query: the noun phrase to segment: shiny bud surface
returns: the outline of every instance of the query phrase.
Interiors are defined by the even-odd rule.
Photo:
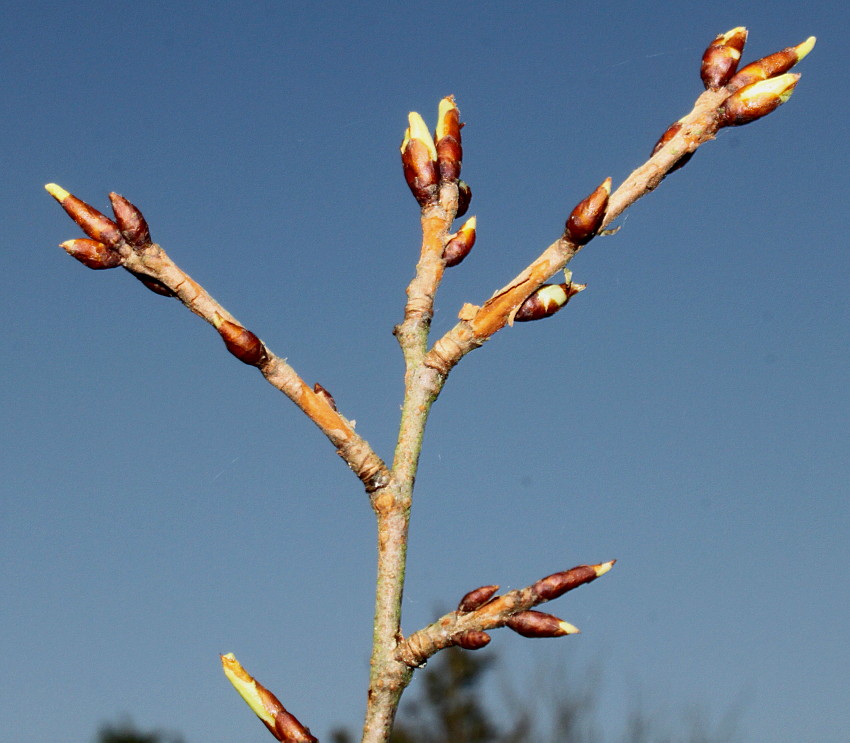
[[[567,240],[577,245],[584,245],[596,235],[604,219],[609,197],[611,192],[612,179],[609,177],[593,192],[575,207],[566,222],[564,235]]]
[[[424,206],[437,201],[438,195],[437,185],[438,179],[437,153],[434,141],[421,116],[415,112],[410,112],[409,117],[409,125],[405,133],[401,148],[402,161],[405,180],[420,206]]]
[[[238,359],[247,365],[258,366],[267,359],[267,353],[264,345],[254,333],[235,323],[217,317],[215,323],[216,328],[221,336],[228,351]]]
[[[123,261],[119,253],[110,247],[95,240],[84,238],[65,241],[59,245],[70,255],[91,269],[99,270],[118,267]]]
[[[89,237],[110,247],[117,246],[122,240],[122,236],[117,224],[95,209],[56,184],[50,183],[44,187]]]
[[[721,122],[722,126],[740,126],[748,124],[769,114],[790,98],[799,79],[799,74],[788,73],[775,77],[750,84],[742,88],[725,100],[720,108]]]
[[[716,89],[728,83],[738,66],[747,38],[747,29],[743,27],[737,27],[725,33],[718,35],[706,50],[702,58],[701,73],[701,78],[706,89]]]
[[[126,241],[134,247],[142,247],[151,243],[151,239],[148,225],[139,209],[125,198],[117,193],[111,192],[109,196],[118,227]]]
[[[558,284],[544,284],[525,300],[516,313],[513,319],[518,322],[532,321],[548,317],[554,314],[567,304],[570,298],[586,288],[586,285],[571,283]]]
[[[553,574],[536,582],[532,587],[534,592],[539,598],[547,601],[555,599],[567,592],[592,581],[608,572],[616,561],[612,561],[596,565],[584,565],[575,567],[568,570]]]
[[[556,637],[580,633],[579,629],[573,625],[553,615],[532,610],[518,613],[510,617],[506,623],[508,627],[522,636],[530,638],[543,638]]]
[[[464,223],[464,224],[458,232],[446,245],[443,252],[443,258],[446,267],[451,267],[459,264],[468,255],[475,243],[477,222],[476,217],[472,217]]]
[[[461,613],[468,613],[476,610],[488,602],[495,594],[499,590],[499,585],[490,585],[480,587],[469,592],[463,596],[458,606],[457,611]]]
[[[485,647],[491,640],[490,635],[483,631],[477,630],[470,630],[461,633],[453,638],[456,645],[464,649],[471,650],[476,650]]]

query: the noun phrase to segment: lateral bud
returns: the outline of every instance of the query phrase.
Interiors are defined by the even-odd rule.
[[[524,322],[536,320],[551,316],[567,304],[571,297],[585,289],[586,285],[570,282],[559,284],[545,284],[540,287],[524,301],[515,314],[513,320],[519,322]]]
[[[605,563],[594,565],[584,565],[575,567],[568,570],[553,574],[536,582],[532,587],[533,591],[541,600],[548,601],[556,599],[565,593],[592,581],[608,572],[613,566],[616,560],[612,560]]]
[[[232,653],[220,656],[225,675],[243,699],[276,739],[285,743],[318,743],[318,739],[311,735],[310,731],[285,709],[278,699],[267,689],[258,683],[241,665]]]
[[[175,297],[176,294],[162,282],[156,278],[127,269],[129,273],[139,280],[143,285],[151,291],[161,296],[170,297]]]
[[[499,590],[499,585],[487,585],[475,589],[464,595],[459,603],[457,610],[460,613],[468,613],[476,610],[488,602],[495,594]]]
[[[333,397],[328,390],[324,388],[321,384],[315,382],[313,389],[316,394],[320,397],[335,411],[337,411],[337,406]]]
[[[752,83],[776,77],[785,73],[805,57],[815,47],[816,37],[810,36],[807,40],[795,46],[789,47],[748,64],[736,73],[729,82],[728,86],[731,91],[736,91]]]
[[[454,182],[458,180],[462,164],[461,124],[459,120],[459,111],[455,102],[454,96],[447,96],[440,101],[438,111],[438,120],[435,139],[439,173],[441,181]]]
[[[790,98],[801,75],[793,73],[788,73],[779,76],[752,83],[735,92],[724,101],[719,110],[721,126],[743,126],[769,114]]]
[[[103,214],[56,184],[50,183],[44,187],[48,192],[63,208],[66,212],[81,228],[90,238],[111,247],[115,247],[121,242],[122,238],[118,225]]]
[[[463,217],[467,212],[471,201],[472,195],[470,187],[465,181],[459,180],[457,184],[458,190],[458,206],[456,214],[456,218]]]
[[[214,325],[221,336],[228,351],[238,359],[247,365],[258,366],[267,359],[267,352],[265,346],[256,335],[242,326],[222,318],[217,313],[214,318]]]
[[[682,128],[681,120],[672,124],[661,136],[654,146],[650,156],[653,156],[667,144]],[[690,160],[694,153],[692,152],[686,152],[669,168],[668,174],[674,172],[682,167]]]
[[[459,264],[468,255],[475,243],[477,222],[476,217],[473,216],[465,222],[458,232],[449,241],[446,245],[443,252],[443,258],[446,267],[451,267]]]
[[[748,33],[746,27],[736,27],[725,33],[718,35],[708,47],[703,55],[701,67],[701,78],[706,89],[716,89],[725,85],[732,77],[737,69],[747,38]]]
[[[67,253],[91,269],[99,270],[117,267],[122,264],[123,260],[118,252],[109,246],[95,240],[84,238],[67,240],[60,245]]]
[[[612,179],[609,177],[592,193],[582,201],[574,208],[567,221],[565,227],[564,237],[575,245],[584,245],[596,235],[604,219],[611,191]]]
[[[434,141],[422,117],[417,112],[409,112],[409,125],[405,132],[404,138],[401,146],[401,152],[404,176],[411,191],[418,202],[423,207],[437,201],[438,195],[438,176],[437,153]]]
[[[548,638],[580,633],[579,629],[573,625],[553,615],[532,610],[528,610],[513,615],[506,621],[506,626],[524,637],[533,638]]]
[[[453,637],[454,644],[464,649],[471,650],[476,650],[485,647],[491,640],[490,635],[484,631],[476,630],[468,630]]]
[[[127,242],[134,247],[142,247],[151,243],[151,238],[148,225],[140,210],[128,200],[117,193],[110,192],[109,196],[115,218],[122,235]]]

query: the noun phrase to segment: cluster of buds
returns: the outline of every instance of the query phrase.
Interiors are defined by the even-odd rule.
[[[571,272],[567,271],[567,282],[559,284],[545,284],[541,286],[524,301],[513,316],[513,320],[519,322],[526,322],[541,319],[553,315],[566,305],[572,297],[585,289],[587,285],[571,282]]]
[[[288,712],[274,695],[254,679],[241,665],[232,653],[220,656],[225,675],[243,699],[276,739],[284,743],[318,743],[318,739],[311,735],[310,731]]]
[[[228,351],[239,360],[248,365],[255,366],[261,366],[268,358],[268,352],[261,340],[252,332],[237,323],[226,320],[216,313],[213,318],[213,324],[222,338]]]

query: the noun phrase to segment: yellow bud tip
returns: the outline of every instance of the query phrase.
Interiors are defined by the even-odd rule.
[[[606,190],[609,196],[611,192],[612,183],[612,179],[613,178],[609,177],[600,185]]]
[[[212,319],[212,323],[215,328],[219,329],[224,322],[224,319],[218,312],[214,312]],[[235,659],[232,653],[228,653],[228,654],[221,657],[235,660]]]
[[[438,140],[445,136],[445,118],[450,111],[457,109],[453,94],[442,99],[441,100],[438,106],[438,122],[436,130],[436,139]]]
[[[798,45],[795,49],[798,57],[798,62],[802,59],[809,54],[814,47],[816,42],[816,36],[810,36],[807,40]]]
[[[563,620],[559,622],[559,628],[565,635],[578,634],[581,632],[580,629],[571,624]]]
[[[54,183],[45,184],[45,188],[49,194],[55,198],[61,204],[70,194],[69,192]]]
[[[748,30],[744,27],[736,27],[719,36],[718,39],[725,43],[726,42],[733,37],[741,33],[746,34]]]
[[[791,95],[800,77],[800,73],[788,73],[754,83],[742,89],[740,95],[742,100],[747,101],[762,95],[772,95],[778,97],[781,103],[786,102]]]
[[[275,719],[266,707],[258,691],[256,681],[248,674],[235,657],[233,653],[228,653],[220,657],[225,675],[243,699],[257,716],[267,724],[274,727]]]
[[[436,147],[432,136],[420,114],[416,112],[410,112],[408,117],[409,123],[409,134],[406,138],[418,140],[425,144],[433,161],[437,161],[437,156]]]
[[[475,231],[477,227],[477,218],[474,216],[468,219],[464,224],[461,229],[463,231]]]
[[[569,297],[563,288],[558,284],[553,284],[545,286],[538,290],[537,295],[544,307],[548,309],[552,305],[563,306],[567,301]]]
[[[616,560],[612,560],[598,565],[593,566],[597,577],[600,577],[610,571],[614,564],[615,564]]]

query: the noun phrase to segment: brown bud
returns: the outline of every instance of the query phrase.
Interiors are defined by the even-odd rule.
[[[480,649],[486,646],[491,640],[490,635],[483,631],[475,630],[469,630],[456,635],[453,639],[455,644],[463,649],[472,650]]]
[[[413,111],[409,115],[409,126],[405,133],[401,149],[404,176],[411,191],[418,202],[423,207],[438,200],[438,180],[437,151],[432,137],[420,115]]]
[[[245,364],[258,366],[267,359],[267,352],[264,345],[254,333],[235,323],[222,319],[216,314],[215,319],[215,325],[223,340],[229,352]]]
[[[335,411],[337,411],[337,406],[333,397],[323,386],[318,383],[315,383],[313,388],[315,393],[327,402],[328,405]]]
[[[451,182],[457,181],[461,172],[462,158],[461,131],[462,125],[459,120],[459,112],[452,95],[440,100],[438,119],[435,138],[439,172],[442,181]]]
[[[468,210],[472,196],[470,187],[465,181],[459,180],[457,185],[458,187],[458,206],[456,214],[456,219],[464,216]]]
[[[533,638],[541,638],[556,637],[571,634],[576,634],[581,631],[571,624],[551,614],[530,610],[521,612],[513,615],[506,621],[506,626],[524,637]]]
[[[592,581],[608,572],[616,561],[612,560],[603,564],[578,566],[571,569],[550,575],[536,582],[532,587],[535,594],[542,600],[552,600],[575,588]]]
[[[46,184],[45,189],[57,200],[66,212],[81,228],[89,237],[110,247],[116,246],[121,242],[122,238],[119,228],[114,222],[92,207],[56,184]]]
[[[139,280],[143,285],[151,291],[161,296],[172,297],[177,296],[174,292],[159,280],[150,276],[127,269],[129,273]]]
[[[476,237],[476,228],[477,222],[475,217],[470,217],[464,224],[458,232],[446,245],[443,252],[443,258],[446,267],[451,267],[459,264],[468,255],[475,243]]]
[[[747,39],[747,29],[743,27],[737,27],[725,33],[718,35],[708,47],[703,55],[701,69],[701,78],[706,89],[715,89],[721,87],[727,83],[735,73],[739,63],[741,55]]]
[[[117,193],[111,192],[109,196],[117,223],[125,240],[134,247],[141,247],[151,243],[151,239],[148,225],[139,209],[125,198]]]
[[[60,246],[70,255],[78,260],[91,269],[107,269],[121,265],[123,259],[116,250],[98,241],[85,238],[64,241]]]
[[[612,181],[609,177],[592,193],[575,207],[566,222],[564,235],[566,239],[576,245],[584,245],[595,236],[603,222],[611,190]]]
[[[672,124],[661,136],[651,152],[652,157],[667,144],[681,129],[682,125],[681,121],[677,121]],[[692,152],[687,152],[680,157],[669,170],[668,173],[672,173],[685,165],[690,160],[694,153]]]
[[[523,322],[536,320],[551,316],[567,304],[570,298],[586,288],[586,285],[569,282],[561,284],[544,284],[525,300],[513,317],[514,321]]]
[[[789,73],[750,84],[735,92],[724,101],[719,110],[721,126],[741,126],[752,122],[769,114],[790,98],[799,79],[799,74]]]
[[[468,613],[476,610],[488,602],[499,589],[499,585],[486,585],[473,590],[464,595],[459,604],[457,611],[461,613]]]
[[[786,48],[780,51],[762,58],[747,65],[735,74],[729,82],[728,86],[730,90],[736,91],[755,82],[772,78],[787,72],[810,52],[816,43],[816,37],[812,36],[805,41],[795,46]]]

